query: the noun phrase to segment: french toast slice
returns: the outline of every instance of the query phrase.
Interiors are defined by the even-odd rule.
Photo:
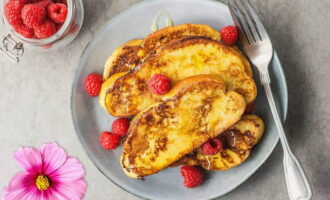
[[[230,46],[228,47],[232,49],[231,50],[237,54],[241,59],[241,60],[243,63],[245,69],[245,73],[246,72],[248,76],[253,77],[253,72],[252,67],[249,60],[247,58],[240,50],[237,46]]]
[[[251,103],[255,99],[257,92],[256,86],[254,80],[246,73],[242,61],[238,55],[226,46],[214,40],[204,37],[195,36],[177,40],[163,48],[156,53],[149,56],[136,68],[118,79],[114,84],[113,88],[110,89],[106,95],[105,103],[108,111],[111,115],[127,117],[138,113],[146,107],[162,100],[163,97],[151,93],[148,89],[148,82],[151,77],[156,74],[164,74],[169,77],[174,85],[179,81],[191,76],[201,74],[209,74],[216,75],[222,79],[230,90],[234,90],[245,97],[247,104]]]
[[[135,39],[130,41],[129,41],[120,46],[121,47],[116,48],[106,61],[104,68],[103,77],[104,80],[108,79],[110,76],[116,73],[124,72],[128,72],[130,69],[134,69],[141,61],[145,56],[144,52],[141,46],[144,40],[140,39]]]
[[[145,38],[142,45],[144,50],[146,54],[150,53],[155,50],[161,47],[165,46],[172,41],[176,39],[178,39],[185,36],[202,36],[210,38],[217,41],[220,41],[221,37],[220,33],[216,30],[209,26],[204,24],[182,24],[175,26],[171,26],[161,29],[150,34]]]
[[[103,76],[104,80],[108,79],[112,75],[116,73],[123,72],[127,72],[135,68],[149,53],[167,45],[169,43],[176,39],[188,36],[204,36],[220,42],[220,35],[218,31],[214,29],[207,25],[199,24],[182,24],[180,25],[167,27],[154,32],[147,36],[144,40],[140,39],[135,39],[125,43],[113,51],[105,63]],[[252,71],[251,66],[246,57],[241,53],[237,47],[229,47],[238,53],[242,60],[246,68],[248,75],[252,76]]]
[[[164,96],[163,102],[156,103],[148,107],[135,116],[131,122],[128,132],[128,136],[123,146],[123,152],[121,158],[121,165],[127,176],[134,178],[138,178],[154,174],[167,167],[185,155],[191,152],[210,138],[216,137],[220,133],[226,130],[238,121],[243,113],[245,108],[245,100],[241,95],[233,91],[227,91],[225,84],[219,77],[212,75],[196,75],[178,82],[168,94]]]
[[[262,119],[256,115],[252,114],[247,114],[242,116],[241,120],[234,125],[230,128],[222,133],[218,137],[224,142],[224,149],[220,152],[214,155],[205,155],[199,148],[195,151],[175,162],[172,166],[187,165],[192,166],[196,165],[200,165],[204,168],[208,170],[227,170],[237,166],[244,162],[249,156],[253,146],[257,144],[260,140],[263,135],[264,131],[264,123]]]
[[[105,64],[104,69],[103,75],[103,79],[106,80],[116,73],[126,72],[126,73],[133,69],[147,56],[144,51],[140,47],[135,45],[141,44],[143,40],[136,39],[126,43],[118,48],[110,55]],[[253,76],[251,64],[250,63],[244,54],[235,46],[234,46],[233,46],[227,48],[230,48],[240,57],[244,65],[246,73],[251,77]]]
[[[215,40],[220,41],[220,35],[218,31],[214,29],[207,25],[201,24],[182,24],[180,25],[167,27],[154,32],[148,35],[144,40],[140,39],[135,39],[127,42],[122,45],[113,51],[105,63],[103,76],[104,80],[108,79],[112,75],[116,73],[123,72],[127,72],[131,69],[133,69],[151,52],[167,44],[171,41],[185,36],[204,36],[209,37]]]
[[[120,77],[126,74],[126,72],[121,72],[112,75],[102,83],[102,84],[99,96],[99,103],[103,109],[104,107],[105,111],[106,109],[105,101],[107,92],[112,88],[116,80]]]
[[[146,56],[153,51],[165,46],[171,42],[177,39],[187,36],[200,36],[207,37],[216,41],[220,42],[221,38],[221,34],[215,29],[207,25],[203,24],[182,24],[175,26],[170,26],[159,30],[148,35],[144,40],[142,45]],[[240,56],[245,67],[247,74],[252,77],[253,76],[252,69],[250,63],[244,54],[235,46],[227,46],[233,51],[239,56]]]

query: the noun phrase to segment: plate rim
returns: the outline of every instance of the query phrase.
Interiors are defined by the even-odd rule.
[[[78,70],[82,67],[84,60],[85,62],[86,57],[84,56],[89,48],[96,38],[98,38],[106,29],[109,25],[113,23],[117,20],[123,15],[131,10],[139,7],[149,3],[156,0],[144,0],[133,5],[119,13],[113,17],[105,24],[102,27],[90,40],[85,47],[81,54],[80,58],[81,58],[74,72],[74,77],[71,86],[70,107],[72,120],[76,134],[80,142],[80,144],[89,158],[97,169],[109,180],[115,185],[125,191],[139,198],[146,199],[146,198],[125,188],[118,183],[111,179],[98,165],[96,160],[88,149],[84,148],[84,145],[87,146],[83,139],[78,132],[78,122],[74,115],[73,100],[75,96],[74,92],[75,90],[78,77]],[[283,112],[281,117],[284,125],[287,117],[288,107],[288,92],[287,83],[284,71],[282,65],[278,56],[274,48],[274,53],[271,62],[275,60],[278,64],[278,69],[280,77],[284,87],[281,95],[284,101],[282,107],[283,105]],[[213,197],[207,199],[216,199],[222,197],[238,188],[242,184],[254,174],[255,174],[258,169],[264,164],[273,152],[278,143],[279,139],[279,135],[276,135],[276,140],[271,148],[269,152],[262,161],[256,168],[252,170],[250,174],[244,178],[240,182],[224,193],[220,195]],[[214,0],[192,0],[195,1],[202,1],[210,3],[214,3],[226,5],[225,3],[220,1]]]

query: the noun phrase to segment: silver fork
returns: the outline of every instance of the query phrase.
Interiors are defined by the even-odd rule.
[[[239,31],[240,39],[244,51],[247,55],[254,66],[256,66],[259,72],[261,82],[264,87],[265,91],[276,126],[278,131],[284,154],[283,162],[288,192],[290,200],[309,200],[312,196],[311,187],[299,162],[292,152],[289,145],[276,107],[273,95],[270,86],[270,79],[268,70],[268,66],[273,56],[273,47],[268,35],[262,23],[248,0],[228,0],[227,3],[235,24]]]

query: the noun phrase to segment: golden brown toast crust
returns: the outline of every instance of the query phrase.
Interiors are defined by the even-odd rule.
[[[198,24],[184,24],[172,27],[167,27],[155,32],[148,35],[144,40],[140,39],[136,39],[125,43],[116,49],[114,51],[110,57],[108,58],[106,62],[103,76],[105,80],[115,73],[123,72],[127,72],[131,69],[133,69],[151,52],[162,46],[164,46],[172,40],[186,36],[206,36],[216,40],[220,41],[220,36],[219,32],[212,28],[206,25]]]
[[[243,113],[245,108],[245,102],[243,97],[237,93],[232,91],[227,91],[224,83],[217,76],[207,75],[197,75],[186,79],[178,83],[169,94],[164,97],[164,101],[159,103],[154,104],[142,111],[132,120],[128,133],[128,137],[124,144],[124,148],[121,161],[122,167],[127,175],[134,178],[142,177],[156,173],[170,165],[174,162],[198,147],[210,138],[215,137],[238,121]]]
[[[225,82],[229,89],[234,90],[241,94],[246,98],[246,102],[250,103],[255,99],[257,90],[254,80],[245,73],[245,69],[240,57],[229,48],[214,40],[204,37],[195,36],[174,41],[155,53],[149,56],[137,67],[132,71],[121,77],[115,82],[114,86],[106,96],[106,107],[109,113],[114,116],[128,116],[135,115],[143,109],[152,104],[160,101],[163,97],[150,93],[147,85],[151,76],[155,74],[166,74],[172,81],[173,85],[179,81],[191,76],[199,74],[211,74],[219,76]]]
[[[176,39],[178,39],[185,36],[203,36],[208,37],[214,40],[219,41],[221,39],[219,31],[216,30],[207,25],[201,24],[182,24],[177,26],[167,27],[152,33],[146,37],[142,45],[146,53],[149,53],[160,47],[165,46],[172,41]]]
[[[191,36],[204,36],[220,42],[220,35],[218,31],[206,25],[198,24],[183,24],[178,26],[168,27],[160,30],[150,34],[144,40],[140,39],[136,39],[125,43],[113,51],[111,55],[107,60],[104,69],[104,80],[108,79],[112,75],[116,73],[123,72],[127,72],[131,69],[133,69],[150,53],[166,45],[174,40],[184,37]],[[241,58],[246,68],[247,74],[252,77],[252,70],[250,65],[245,56],[241,53],[237,47],[232,47],[233,50],[236,51]]]
[[[239,49],[237,46],[230,46],[230,47],[241,59],[245,68],[245,72],[251,77],[253,77],[253,74],[252,67],[249,60],[247,58]]]
[[[104,107],[105,111],[106,109],[105,101],[107,92],[112,88],[116,80],[120,77],[126,74],[126,72],[122,72],[114,74],[113,75],[109,77],[111,78],[106,79],[102,84],[99,96],[99,103],[103,109]]]
[[[104,80],[108,79],[108,78],[114,74],[122,72],[127,72],[131,69],[134,69],[141,61],[145,56],[144,54],[141,46],[143,41],[142,39],[136,39],[125,43],[116,49],[114,51],[110,57],[107,60],[105,64],[103,76]]]
[[[172,166],[187,165],[192,166],[196,165],[200,165],[204,168],[208,170],[227,170],[237,166],[244,162],[250,154],[252,147],[258,143],[263,135],[264,131],[264,123],[262,119],[256,115],[252,114],[247,114],[242,116],[242,119],[230,128],[218,136],[222,140],[224,144],[224,150],[215,155],[207,156],[202,153],[200,149],[197,150],[175,162]]]

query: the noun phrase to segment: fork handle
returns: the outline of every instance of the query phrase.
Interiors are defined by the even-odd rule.
[[[276,106],[273,95],[271,90],[270,83],[269,73],[265,72],[260,74],[261,82],[264,87],[271,111],[278,131],[284,154],[283,162],[287,188],[289,194],[290,200],[310,200],[312,196],[311,188],[301,165],[298,160],[294,155],[291,150],[286,137],[279,115]]]

